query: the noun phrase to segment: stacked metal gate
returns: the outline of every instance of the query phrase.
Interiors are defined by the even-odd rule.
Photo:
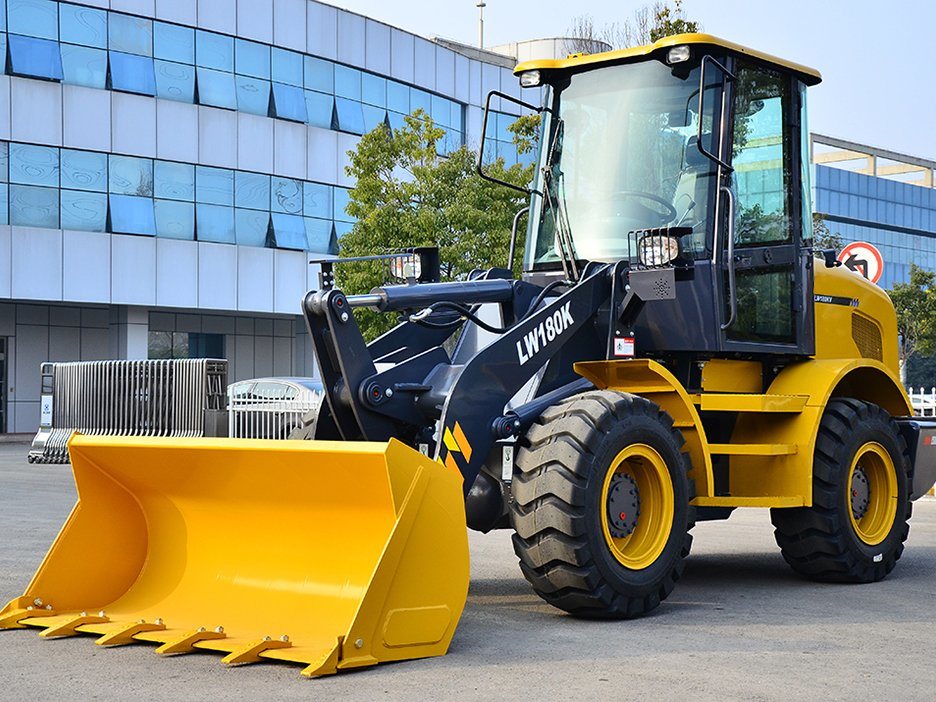
[[[49,363],[41,364],[42,381],[41,424],[29,454],[29,462],[64,463],[68,461],[67,442],[74,430],[86,434],[108,435],[193,437],[206,435],[206,420],[210,423],[212,413],[219,414],[225,410],[227,375],[227,361],[211,359],[176,359],[172,360],[132,360]]]

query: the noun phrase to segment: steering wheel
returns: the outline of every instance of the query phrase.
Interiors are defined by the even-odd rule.
[[[672,221],[676,219],[678,214],[674,206],[668,201],[652,193],[641,191],[620,190],[613,193],[612,198],[647,200],[659,205],[663,211],[656,211],[649,208],[651,211],[660,216],[661,220],[661,225]]]

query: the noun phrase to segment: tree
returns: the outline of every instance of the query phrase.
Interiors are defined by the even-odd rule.
[[[339,256],[348,257],[388,253],[416,246],[440,246],[442,280],[464,279],[472,270],[506,265],[512,223],[516,212],[526,205],[526,198],[515,190],[480,179],[475,170],[477,152],[463,146],[440,158],[445,131],[420,109],[394,131],[382,126],[363,136],[355,150],[350,152],[350,164],[345,170],[355,182],[346,211],[357,220],[352,230],[339,241]],[[388,267],[384,261],[336,265],[337,284],[348,294],[363,293],[388,282]],[[507,167],[502,157],[485,167],[490,174],[523,187],[531,181],[534,166],[518,164]],[[533,115],[519,118],[510,128],[519,154],[531,153],[540,117]],[[397,321],[392,315],[356,310],[356,319],[369,340],[392,327]]]
[[[897,314],[897,325],[900,338],[900,350],[899,354],[901,381],[906,384],[907,362],[917,354],[928,355],[936,352],[936,284],[936,274],[911,263],[909,283],[895,283],[889,294]]]
[[[818,257],[823,250],[832,249],[839,253],[844,247],[844,240],[838,233],[832,232],[820,214],[814,212],[813,217],[813,247]]]
[[[673,0],[672,5],[668,1],[659,0],[638,8],[629,19],[622,22],[613,22],[598,28],[590,15],[580,15],[573,18],[567,32],[571,38],[566,41],[565,49],[568,53],[593,52],[595,42],[605,42],[615,49],[625,48],[650,44],[664,37],[682,33],[691,33],[701,31],[701,26],[699,22],[686,19],[681,0]]]

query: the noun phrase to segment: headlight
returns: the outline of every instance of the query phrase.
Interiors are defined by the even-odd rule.
[[[670,64],[680,63],[689,60],[691,54],[690,47],[686,45],[672,47],[667,54],[667,62]]]
[[[522,88],[538,87],[541,83],[541,74],[539,70],[532,70],[528,71],[521,72],[519,79]]]
[[[679,242],[677,238],[669,235],[649,234],[642,237],[638,243],[638,257],[641,264],[650,267],[663,266],[670,263],[679,256]]]
[[[421,264],[420,257],[413,253],[407,253],[390,259],[390,273],[393,278],[400,280],[407,280],[418,279],[421,275]]]

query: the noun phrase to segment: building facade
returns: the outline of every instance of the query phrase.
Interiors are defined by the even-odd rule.
[[[360,135],[381,123],[398,126],[405,115],[421,108],[447,131],[443,150],[479,142],[484,95],[495,89],[520,96],[507,57],[421,37],[359,15],[310,0],[0,0],[0,345],[0,432],[33,432],[39,421],[39,363],[49,360],[208,356],[229,358],[231,380],[273,374],[313,375],[314,370],[298,306],[306,290],[317,287],[317,268],[309,262],[335,254],[338,238],[354,224],[345,212],[350,181],[344,169]],[[492,125],[504,137],[492,143],[497,154],[516,160],[506,130],[512,106],[506,103]]]

